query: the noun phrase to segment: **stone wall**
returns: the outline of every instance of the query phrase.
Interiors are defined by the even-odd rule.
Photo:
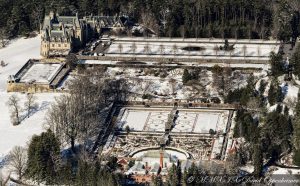
[[[190,57],[184,58],[176,58],[176,56],[167,58],[168,57],[150,56],[145,57],[143,56],[89,56],[77,55],[78,60],[92,60],[113,61],[126,61],[131,62],[129,61],[138,62],[148,61],[155,62],[162,62],[166,63],[171,62],[188,62],[209,63],[221,63],[223,64],[224,62],[228,64],[245,64],[250,63],[261,64],[265,64],[269,61],[265,60],[251,60],[245,59],[247,60],[241,59],[212,59],[188,58]]]
[[[62,51],[62,55],[65,51],[71,51],[72,49],[72,43],[67,41],[66,42],[46,41],[42,41],[40,47],[40,54],[44,57],[48,57],[50,54],[51,56],[50,51]]]
[[[51,89],[49,85],[43,84],[34,84],[20,83],[12,82],[7,84],[7,92],[23,92],[34,93],[51,92],[57,92],[57,90]]]

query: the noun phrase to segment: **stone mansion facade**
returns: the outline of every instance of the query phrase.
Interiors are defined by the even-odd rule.
[[[114,30],[118,31],[124,29],[124,26],[119,17],[115,16],[92,16],[94,15],[84,17],[80,20],[77,13],[75,16],[61,16],[51,11],[48,15],[45,16],[43,24],[41,27],[41,46],[40,51],[41,55],[45,57],[58,56],[65,56],[69,54],[74,48],[79,48],[83,46],[87,42],[91,39],[96,37],[100,35],[103,31],[108,30]]]

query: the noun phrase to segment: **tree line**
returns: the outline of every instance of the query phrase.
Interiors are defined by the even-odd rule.
[[[260,38],[265,39],[271,36],[283,40],[289,40],[291,37],[296,38],[299,34],[299,24],[300,16],[299,12],[300,6],[297,0],[288,1],[256,0],[252,1],[240,0],[226,0],[222,1],[216,0],[170,0],[166,1],[150,0],[77,0],[72,1],[68,0],[60,0],[56,1],[46,0],[35,0],[31,1],[21,0],[0,0],[1,15],[0,28],[5,30],[8,37],[14,37],[18,35],[23,35],[31,31],[39,29],[45,14],[51,10],[55,10],[62,15],[75,15],[76,11],[81,16],[92,14],[97,15],[124,15],[130,17],[127,23],[138,22],[159,34],[159,36],[176,37],[204,37],[227,38]]]

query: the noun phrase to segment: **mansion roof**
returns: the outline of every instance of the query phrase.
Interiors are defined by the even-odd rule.
[[[42,34],[42,38],[43,40],[52,41],[71,41],[72,36],[75,36],[76,30],[81,30],[85,28],[85,27],[89,25],[90,27],[99,29],[100,28],[104,28],[123,27],[123,25],[119,17],[115,16],[92,16],[92,15],[84,17],[80,20],[77,13],[76,16],[61,16],[50,11],[49,15],[45,15],[44,22],[41,29]]]

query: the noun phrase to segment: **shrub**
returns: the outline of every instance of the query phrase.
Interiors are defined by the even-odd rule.
[[[299,150],[295,150],[293,157],[293,163],[298,166],[300,166],[300,150],[298,149]]]
[[[150,94],[143,94],[142,97],[142,99],[152,99],[154,97]]]
[[[218,66],[219,65],[214,65],[211,70],[212,70],[212,72],[217,74],[221,74],[223,71],[222,67]]]

